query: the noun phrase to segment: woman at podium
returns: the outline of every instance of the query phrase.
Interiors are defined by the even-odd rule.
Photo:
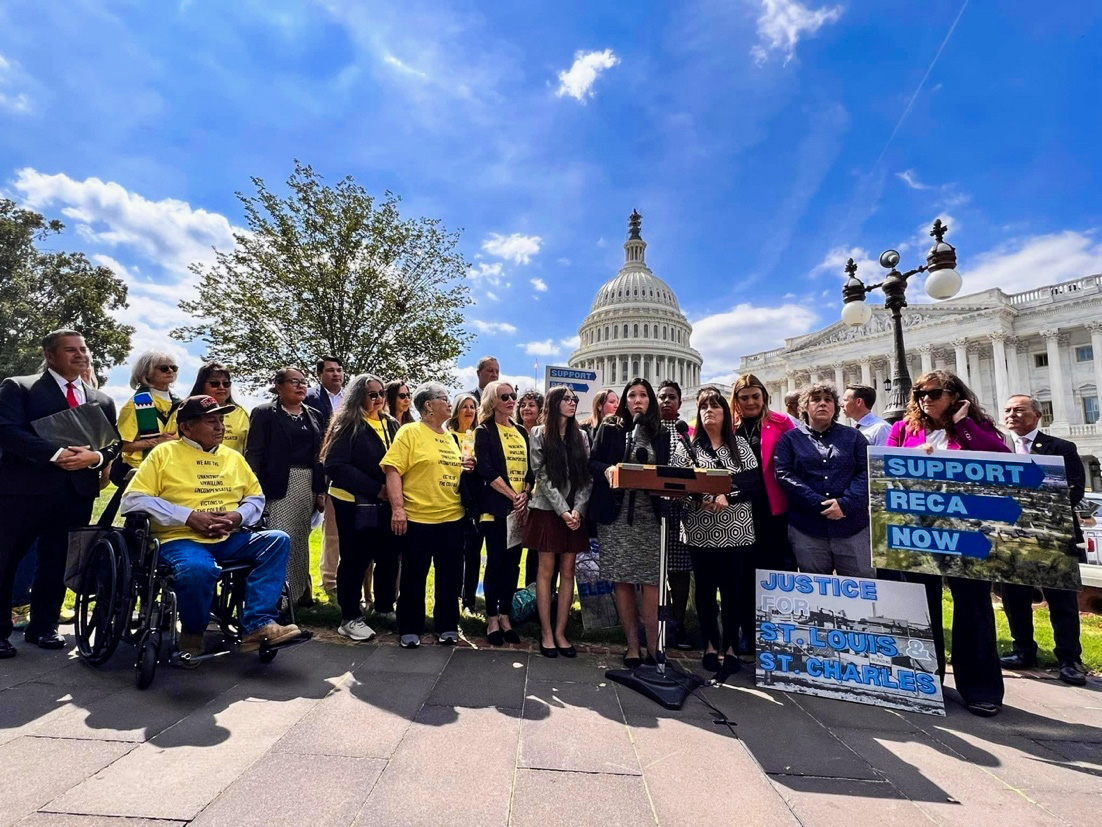
[[[661,499],[632,491],[613,491],[610,487],[612,468],[620,462],[666,465],[669,460],[669,439],[660,422],[656,395],[650,383],[642,378],[634,378],[625,386],[615,414],[607,419],[598,429],[589,462],[593,483],[589,512],[598,527],[601,578],[614,581],[616,606],[627,638],[626,666],[633,668],[642,662],[637,620],[639,613],[635,596],[635,585],[642,585],[642,614],[648,641],[653,645],[658,639],[658,596]]]

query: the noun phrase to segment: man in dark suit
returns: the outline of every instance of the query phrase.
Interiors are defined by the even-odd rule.
[[[483,356],[477,364],[476,373],[478,381],[478,386],[467,392],[473,395],[478,403],[481,403],[482,390],[491,382],[498,381],[500,373],[499,363],[495,356]]]
[[[320,385],[308,391],[304,403],[317,412],[324,435],[333,412],[343,401],[345,379],[342,360],[334,356],[321,356],[316,363],[316,376]],[[330,597],[332,603],[336,604],[336,574],[339,562],[339,541],[333,504],[326,494],[325,501],[320,568],[323,589]]]
[[[1071,504],[1074,509],[1083,498],[1085,485],[1085,470],[1074,443],[1054,437],[1039,430],[1042,408],[1039,401],[1027,395],[1014,395],[1007,400],[1003,414],[1004,423],[1014,436],[1015,453],[1059,456],[1064,457]],[[1086,671],[1081,661],[1080,626],[1077,591],[1043,588],[1044,597],[1048,605],[1055,642],[1054,652],[1058,660],[1060,680],[1071,685],[1085,685]],[[1037,644],[1034,638],[1032,607],[1034,587],[1014,584],[1003,584],[1003,604],[1013,640],[1013,652],[999,661],[1004,669],[1024,669],[1036,666]],[[1075,517],[1073,545],[1083,541],[1079,523]],[[1082,556],[1076,544],[1067,551],[1078,559]]]
[[[100,406],[110,423],[116,422],[115,406],[111,398],[83,383],[80,377],[89,364],[88,350],[82,335],[73,330],[58,330],[47,335],[42,342],[47,369],[43,374],[8,378],[0,386],[0,512],[4,515],[0,535],[0,658],[14,657],[17,651],[8,640],[12,631],[10,607],[14,577],[20,561],[36,538],[38,558],[31,596],[31,621],[25,631],[25,640],[46,649],[63,649],[66,640],[57,633],[58,619],[65,595],[64,573],[70,529],[88,524],[99,489],[100,470],[118,455],[119,443],[95,452],[84,446],[57,445],[38,436],[33,427],[34,421],[83,404]]]

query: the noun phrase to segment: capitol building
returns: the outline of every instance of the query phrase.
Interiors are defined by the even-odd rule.
[[[641,215],[634,210],[629,219],[629,236],[624,245],[625,263],[618,273],[598,290],[590,311],[579,329],[580,345],[569,357],[569,367],[599,371],[605,384],[619,390],[630,378],[643,377],[656,386],[664,379],[673,379],[686,391],[700,383],[701,355],[689,345],[692,329],[670,287],[650,270],[645,261],[646,242],[641,237]]]
[[[908,305],[903,317],[908,366],[912,379],[934,368],[946,368],[963,377],[995,420],[1001,420],[1001,405],[1011,393],[1027,393],[1039,399],[1044,410],[1044,430],[1075,442],[1085,465],[1089,489],[1102,491],[1102,425],[1099,402],[1102,385],[1102,274],[1018,293],[1006,293],[996,288],[932,304]],[[631,213],[623,268],[598,289],[589,314],[579,328],[580,345],[569,357],[570,367],[600,371],[605,384],[619,391],[629,378],[641,376],[656,386],[664,379],[675,379],[683,389],[682,417],[691,421],[695,414],[694,396],[701,382],[702,357],[690,344],[692,328],[670,287],[647,267],[639,212]],[[871,305],[872,317],[865,325],[850,328],[839,321],[818,331],[787,339],[782,347],[748,355],[732,354],[730,365],[709,365],[709,374],[755,373],[769,389],[773,409],[783,409],[783,395],[815,381],[831,382],[840,390],[850,383],[868,384],[878,391],[877,409],[887,405],[894,365],[891,313],[881,305]],[[730,385],[718,385],[728,395]]]

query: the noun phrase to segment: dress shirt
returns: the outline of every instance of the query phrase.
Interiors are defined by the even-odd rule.
[[[338,409],[343,399],[343,387],[339,393],[334,394],[323,388],[330,401],[331,409],[334,413]]]
[[[72,381],[74,394],[79,405],[87,403],[87,395],[82,378],[78,377]],[[52,369],[47,369],[50,375],[57,382],[62,393],[67,399],[69,381]],[[50,459],[51,462],[56,462],[67,449],[61,448]],[[93,468],[102,468],[104,461],[102,453],[96,452],[99,460]]]
[[[140,511],[149,514],[153,522],[166,526],[184,526],[192,513],[192,509],[174,504],[162,498],[131,491],[124,495],[120,509],[123,514]],[[245,497],[235,510],[242,515],[241,528],[253,525],[259,522],[265,508],[265,498],[261,496]],[[180,434],[179,440],[201,451],[205,450],[198,443]],[[217,447],[206,452],[213,453]]]
[[[856,423],[857,428],[865,438],[870,446],[885,446],[892,426],[885,420],[870,412]]]
[[[856,428],[834,423],[820,434],[804,422],[800,427],[784,433],[773,456],[777,477],[789,500],[789,524],[798,530],[813,537],[850,537],[869,525],[867,442]],[[835,498],[845,516],[837,521],[822,516],[823,501]]]
[[[1014,435],[1014,452],[1020,454],[1027,454],[1031,453],[1032,445],[1035,441],[1039,433],[1039,429],[1035,428],[1030,432],[1024,435]]]

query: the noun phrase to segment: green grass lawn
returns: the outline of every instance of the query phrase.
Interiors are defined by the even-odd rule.
[[[330,603],[321,588],[320,568],[321,532],[318,528],[311,536],[311,575],[316,603],[314,607],[298,611],[298,619],[307,624],[324,627],[335,628],[340,622],[339,607]],[[1081,640],[1083,648],[1083,662],[1093,674],[1102,674],[1102,616],[1081,614]],[[583,629],[579,607],[576,600],[568,624],[568,636],[571,641],[613,646],[622,645],[625,641],[620,629],[600,630],[587,632]],[[1056,660],[1052,653],[1054,642],[1047,608],[1038,605],[1034,610],[1035,637],[1039,646],[1039,660],[1042,666],[1056,666]],[[481,612],[484,605],[480,596],[475,614],[461,618],[460,626],[467,637],[484,636],[486,629],[485,617]],[[1005,615],[997,605],[995,613],[1000,653],[1005,654],[1011,652],[1011,638]],[[944,621],[947,647],[951,645],[952,602],[947,589],[943,596]],[[98,498],[94,511],[94,519],[98,518],[114,489],[110,485]],[[531,622],[518,626],[520,633],[530,638],[538,637],[538,624]],[[431,618],[433,598],[434,569],[429,571],[427,590],[428,611]],[[696,619],[690,603],[688,623],[691,632],[696,632]],[[68,594],[67,606],[72,607],[72,592]],[[524,571],[524,558],[520,570]]]

